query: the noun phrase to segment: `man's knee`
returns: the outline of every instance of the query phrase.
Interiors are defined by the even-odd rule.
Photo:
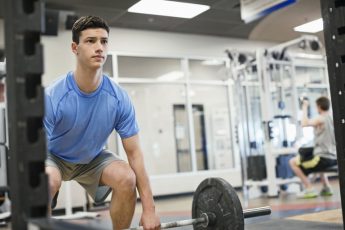
[[[134,191],[136,187],[136,176],[134,172],[130,166],[126,163],[120,162],[114,162],[114,163],[110,165],[104,170],[102,175],[101,182],[111,187],[116,190],[119,190]]]
[[[48,176],[49,186],[50,191],[52,195],[56,193],[59,189],[61,186],[62,180],[61,175],[58,169],[57,169],[53,167],[48,167],[50,166],[46,167],[46,172]]]
[[[59,180],[55,178],[54,179],[50,179],[49,181],[49,185],[50,191],[54,194],[60,189],[61,185],[61,180]]]
[[[130,167],[125,174],[124,172],[123,174],[122,174],[118,185],[116,187],[123,188],[130,190],[135,190],[136,186],[136,176],[134,172]]]

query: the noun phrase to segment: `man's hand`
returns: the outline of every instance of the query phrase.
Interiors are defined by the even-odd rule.
[[[140,225],[144,227],[145,230],[159,230],[160,228],[160,220],[159,218],[154,211],[144,211],[142,214],[140,222]]]
[[[302,102],[302,106],[305,108],[308,108],[309,104],[309,101],[304,99]]]

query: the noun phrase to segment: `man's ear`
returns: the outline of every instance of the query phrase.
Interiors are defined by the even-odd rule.
[[[77,55],[78,53],[78,44],[74,42],[72,42],[71,47],[73,53]]]

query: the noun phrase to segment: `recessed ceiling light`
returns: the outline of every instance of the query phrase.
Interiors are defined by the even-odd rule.
[[[198,4],[180,2],[161,0],[142,0],[137,3],[129,8],[127,12],[135,13],[148,14],[165,16],[185,18],[192,18],[196,16],[209,9],[210,6]]]
[[[323,22],[322,18],[315,20],[301,25],[296,27],[294,27],[294,31],[301,32],[312,33],[316,33],[323,30]]]

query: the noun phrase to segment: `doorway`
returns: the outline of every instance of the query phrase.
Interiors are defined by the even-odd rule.
[[[192,171],[192,160],[191,155],[189,138],[188,131],[188,119],[187,112],[183,104],[177,104],[173,105],[174,117],[175,137],[177,160],[177,168],[178,172],[187,172]],[[206,143],[205,122],[204,109],[203,105],[197,104],[192,106],[194,125],[195,145],[197,164],[197,170],[208,170],[208,163]]]

